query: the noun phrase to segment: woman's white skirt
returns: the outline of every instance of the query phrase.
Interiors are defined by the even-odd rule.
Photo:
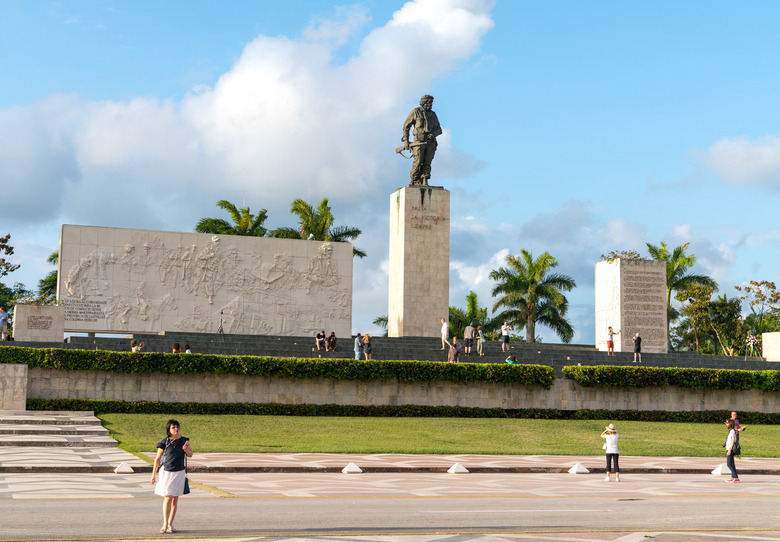
[[[186,471],[184,470],[169,472],[161,467],[158,473],[158,477],[154,493],[160,496],[171,496],[178,497],[183,495],[186,476]]]

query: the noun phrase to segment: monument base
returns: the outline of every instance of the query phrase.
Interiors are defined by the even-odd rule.
[[[397,190],[390,196],[390,248],[389,273],[388,336],[393,337],[436,337],[440,336],[441,318],[448,319],[449,307],[449,268],[450,192],[440,187],[424,186],[408,186]]]

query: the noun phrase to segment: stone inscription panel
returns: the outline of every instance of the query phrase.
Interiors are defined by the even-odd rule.
[[[14,336],[16,341],[62,342],[64,335],[64,308],[60,306],[53,306],[47,305],[41,306],[20,304],[15,306],[14,313]]]
[[[348,243],[327,243],[310,241],[63,225],[61,230],[58,296],[63,308],[66,331],[107,332],[155,332],[168,331],[217,332],[221,326],[224,333],[302,336],[311,335],[322,329],[336,332],[337,336],[349,336],[351,332],[352,282],[352,246]]]
[[[642,350],[646,352],[668,352],[666,325],[666,285],[665,264],[661,263],[653,268],[646,265],[630,265],[635,262],[630,261],[621,263],[622,330],[622,341],[624,350],[633,351],[633,345],[631,340],[637,331],[642,338]],[[638,264],[645,263],[641,260]]]

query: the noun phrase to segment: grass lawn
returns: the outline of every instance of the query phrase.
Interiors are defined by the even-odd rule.
[[[474,454],[570,455],[602,455],[602,440],[599,435],[612,420],[539,420],[515,419],[335,417],[210,415],[175,415],[182,426],[182,435],[190,438],[195,452],[270,452]],[[726,437],[725,425],[707,424],[617,421],[620,455],[657,456],[693,456],[704,457],[725,455],[722,445]],[[170,416],[150,414],[104,414],[99,416],[123,449],[132,452],[151,452],[158,441],[165,436],[165,425]],[[744,457],[776,457],[780,451],[780,425],[752,425],[740,436]]]

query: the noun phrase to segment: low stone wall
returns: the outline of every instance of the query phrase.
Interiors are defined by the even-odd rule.
[[[550,391],[539,387],[508,384],[433,382],[402,383],[392,379],[377,381],[347,381],[324,379],[289,379],[218,374],[182,375],[154,374],[118,374],[93,371],[70,371],[29,368],[27,391],[30,398],[178,402],[216,402],[303,404],[457,406],[466,407],[514,409],[530,408],[572,410],[588,409],[693,411],[730,410],[775,413],[780,412],[780,393],[767,393],[756,390],[690,390],[673,387],[655,388],[613,388],[603,387],[585,388],[570,380],[558,379]]]
[[[28,366],[17,364],[0,364],[0,410],[26,410],[26,405],[28,382]]]

